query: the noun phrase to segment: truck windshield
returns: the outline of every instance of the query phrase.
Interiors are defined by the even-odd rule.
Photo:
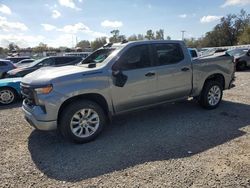
[[[101,63],[116,49],[114,48],[110,48],[106,49],[100,49],[96,51],[93,53],[80,63],[81,64],[99,63]]]

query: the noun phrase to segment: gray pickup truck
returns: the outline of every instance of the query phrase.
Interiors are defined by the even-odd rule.
[[[25,97],[22,108],[25,114],[26,120],[37,129],[46,131],[53,130],[58,128],[63,135],[71,141],[79,143],[84,143],[95,139],[112,116],[127,112],[157,105],[168,102],[186,99],[190,97],[196,98],[203,107],[207,109],[214,109],[220,104],[224,90],[229,89],[233,86],[234,76],[234,65],[232,57],[216,57],[203,59],[191,60],[189,53],[185,45],[182,41],[142,41],[140,42],[125,42],[117,44],[108,44],[96,51],[85,59],[80,65],[51,68],[44,68],[34,72],[24,77],[21,84],[22,93]]]

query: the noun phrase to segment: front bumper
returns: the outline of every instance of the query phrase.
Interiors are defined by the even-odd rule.
[[[57,129],[57,121],[40,121],[35,118],[26,108],[25,110],[25,105],[23,105],[22,109],[25,115],[25,118],[28,123],[32,126],[39,130],[48,131],[54,130]]]

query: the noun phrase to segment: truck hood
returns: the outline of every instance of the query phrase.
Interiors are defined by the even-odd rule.
[[[82,73],[86,73],[94,70],[92,69],[86,68],[82,66],[64,66],[62,67],[48,67],[42,68],[27,75],[23,78],[22,83],[30,85],[43,85],[50,84],[52,83],[54,79],[58,79],[62,77],[66,77],[70,75],[70,76],[77,75],[75,76],[79,75],[79,77]]]

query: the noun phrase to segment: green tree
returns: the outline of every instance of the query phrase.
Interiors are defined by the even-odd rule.
[[[9,52],[15,51],[19,50],[18,44],[17,46],[16,44],[12,42],[12,44],[11,42],[8,46]]]
[[[187,47],[194,48],[200,48],[201,46],[201,39],[189,38],[191,39],[185,39],[184,41]]]
[[[38,46],[33,48],[33,51],[36,53],[41,53],[47,51],[48,51],[48,47],[47,44],[45,44],[41,42],[41,44],[40,42]]]
[[[111,34],[114,36],[110,37],[109,41],[112,43],[116,43],[121,42],[125,40],[126,40],[126,36],[124,35],[120,35],[120,31],[118,30],[114,30],[110,32],[112,33]]]
[[[158,30],[160,31],[156,31],[156,37],[154,37],[158,40],[164,40],[164,30],[162,29]]]
[[[119,42],[120,31],[118,30],[114,30],[110,32],[113,36],[109,38],[111,39],[109,39],[111,43],[115,43]]]
[[[171,40],[171,37],[169,36],[168,35],[166,39],[168,40]]]
[[[105,45],[107,42],[106,43],[107,38],[105,37],[100,37],[102,38],[97,38],[93,41],[91,43],[91,47],[94,51],[95,50]]]
[[[83,40],[79,42],[78,42],[76,46],[77,47],[82,49],[83,50],[87,48],[90,48],[90,42],[87,40]]]
[[[250,25],[248,25],[248,28],[247,26],[241,35],[240,35],[239,39],[239,43],[242,44],[250,44]]]
[[[241,10],[242,11],[238,14],[230,14],[225,17],[221,18],[221,19],[220,23],[216,25],[212,31],[206,33],[205,37],[202,39],[201,44],[204,48],[205,47],[228,46],[237,45],[240,37],[246,28],[250,23],[250,15],[245,12],[247,11]]]
[[[138,41],[141,41],[145,39],[143,38],[145,38],[143,34],[138,34],[137,37]]]
[[[135,35],[132,35],[128,37],[128,41],[137,41],[138,39],[137,35],[133,34]]]
[[[2,47],[0,47],[0,57],[4,57],[8,51],[9,50]]]
[[[148,30],[146,33],[145,38],[149,40],[154,40],[155,39],[155,35],[153,31],[152,30]]]
[[[128,37],[128,41],[140,41],[144,40],[144,35],[142,34],[137,34],[139,35],[134,34]]]

